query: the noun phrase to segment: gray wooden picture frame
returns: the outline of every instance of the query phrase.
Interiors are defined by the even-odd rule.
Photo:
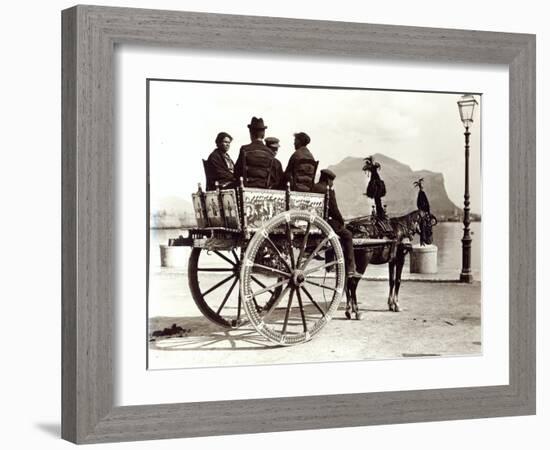
[[[263,432],[535,414],[535,40],[533,35],[320,21],[88,6],[78,6],[62,11],[62,419],[62,438],[78,443],[87,443]],[[115,262],[113,258],[115,198],[114,162],[116,157],[113,135],[113,54],[116,43],[142,44],[203,50],[221,50],[284,55],[299,54],[335,58],[382,58],[437,62],[455,62],[508,65],[509,73],[510,214],[509,343],[509,385],[336,395],[115,407],[113,401],[113,349]]]

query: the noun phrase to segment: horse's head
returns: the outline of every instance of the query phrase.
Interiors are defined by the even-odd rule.
[[[433,232],[432,227],[438,224],[438,222],[436,217],[430,213],[420,210],[414,215],[413,228],[414,233],[419,235],[420,239],[420,246],[431,245],[433,241]]]

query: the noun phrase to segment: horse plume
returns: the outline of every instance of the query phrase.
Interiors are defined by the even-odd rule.
[[[417,198],[417,208],[422,211],[429,213],[430,213],[430,205],[426,194],[423,189],[423,183],[424,179],[420,177],[420,179],[414,182],[413,185],[419,189],[418,195]]]
[[[373,157],[369,155],[364,161],[363,171],[370,174],[370,180],[367,187],[366,195],[370,198],[375,200],[376,210],[377,216],[381,219],[385,219],[386,215],[382,205],[381,198],[386,195],[386,187],[384,181],[380,177],[378,171],[381,167],[379,163],[375,162]]]

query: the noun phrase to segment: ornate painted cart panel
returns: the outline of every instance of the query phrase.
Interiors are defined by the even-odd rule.
[[[302,192],[290,192],[279,190],[273,190],[250,188],[244,188],[240,190],[229,189],[227,190],[200,192],[193,194],[193,203],[196,217],[199,228],[224,228],[237,231],[254,232],[261,228],[263,224],[284,211],[290,210],[305,211],[322,218],[324,217],[325,195],[316,193]],[[242,207],[239,207],[239,198],[237,194],[241,194]],[[242,227],[244,222],[244,231]]]
[[[199,228],[204,228],[208,226],[207,216],[206,214],[206,210],[203,205],[203,199],[199,192],[192,194],[192,201],[195,213],[196,222]]]
[[[314,214],[322,218],[324,214],[325,196],[324,194],[305,192],[290,192],[290,208],[288,209],[295,210],[306,211]]]
[[[267,221],[286,210],[286,191],[246,188],[243,191],[243,213],[247,231],[256,231]]]
[[[238,206],[237,198],[235,190],[231,189],[227,190],[221,190],[221,199],[223,206],[223,210],[225,218],[225,223],[227,228],[233,229],[237,230],[241,228]]]
[[[220,205],[220,199],[218,193],[215,191],[211,192],[205,192],[205,199],[208,222],[210,227],[224,227],[225,224]]]

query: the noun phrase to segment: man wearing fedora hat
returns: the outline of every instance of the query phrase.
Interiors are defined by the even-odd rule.
[[[278,187],[281,183],[277,176],[275,166],[276,166],[274,153],[265,145],[263,141],[267,127],[264,123],[263,118],[252,117],[250,124],[248,125],[251,143],[241,147],[238,159],[235,165],[235,176],[238,181],[241,176],[245,186],[271,189]]]
[[[319,182],[312,187],[312,192],[321,193],[325,194],[329,189],[328,210],[328,222],[340,239],[344,256],[346,270],[348,278],[360,278],[363,276],[356,272],[356,268],[353,245],[352,234],[344,225],[344,220],[340,212],[337,204],[335,192],[333,188],[333,182],[336,176],[329,168],[321,170]]]

